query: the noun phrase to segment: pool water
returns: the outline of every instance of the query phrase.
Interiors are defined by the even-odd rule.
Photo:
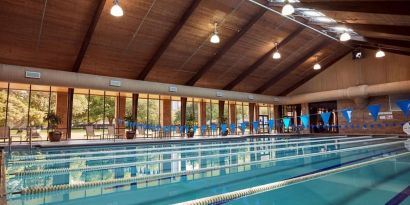
[[[243,189],[305,175],[386,156],[407,152],[403,139],[394,138],[350,137],[331,136],[333,137],[299,138],[267,137],[251,137],[226,140],[189,141],[143,144],[127,144],[106,146],[36,149],[32,151],[12,151],[7,160],[7,182],[8,204],[95,204],[110,205],[143,204],[173,204]],[[407,188],[410,184],[410,157],[407,156],[331,175],[318,179],[300,183],[280,189],[225,202],[229,204],[383,204],[393,201],[397,204],[409,204],[410,199],[405,197]],[[37,187],[44,187],[41,191]]]

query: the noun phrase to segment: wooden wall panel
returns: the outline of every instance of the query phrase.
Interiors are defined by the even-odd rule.
[[[374,57],[375,51],[371,50],[365,50],[366,55],[365,59],[353,61],[350,53],[332,66],[292,92],[290,95],[330,90],[335,89],[341,89],[362,84],[376,84],[400,81],[410,80],[410,73],[409,69],[410,65],[410,58],[407,56],[397,54],[387,53],[384,58],[378,59]]]

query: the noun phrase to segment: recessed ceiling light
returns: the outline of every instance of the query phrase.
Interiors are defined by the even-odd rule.
[[[311,17],[316,17],[325,16],[324,14],[318,11],[312,10],[306,10],[302,12],[304,15]]]
[[[319,22],[328,23],[332,23],[337,22],[333,19],[325,16],[320,16],[318,17],[314,17],[313,20]]]

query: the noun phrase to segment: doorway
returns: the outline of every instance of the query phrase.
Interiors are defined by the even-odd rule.
[[[259,115],[259,124],[260,132],[263,133],[267,133],[269,132],[268,121],[268,115]]]

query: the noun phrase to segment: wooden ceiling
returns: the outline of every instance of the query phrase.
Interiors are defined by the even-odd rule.
[[[272,95],[285,95],[320,72],[311,69],[316,60],[320,62],[323,70],[351,51],[352,47],[358,44],[364,47],[385,46],[391,51],[407,55],[410,53],[410,28],[409,1],[361,1],[335,0],[330,2],[322,0],[303,0],[298,5],[317,9],[347,26],[366,38],[368,42],[350,42],[348,46],[341,44],[260,7],[245,0],[121,0],[120,4],[124,11],[124,17],[115,17],[110,15],[110,9],[113,4],[112,0],[2,0],[0,4],[0,63],[37,67],[143,80],[230,90],[260,93]],[[214,22],[218,22],[218,31],[222,43],[212,45],[209,41]],[[276,41],[283,59],[273,60],[271,56],[275,48]],[[264,4],[269,5],[267,0],[259,0]],[[301,22],[306,20],[297,17]],[[380,7],[374,5],[385,5]]]

